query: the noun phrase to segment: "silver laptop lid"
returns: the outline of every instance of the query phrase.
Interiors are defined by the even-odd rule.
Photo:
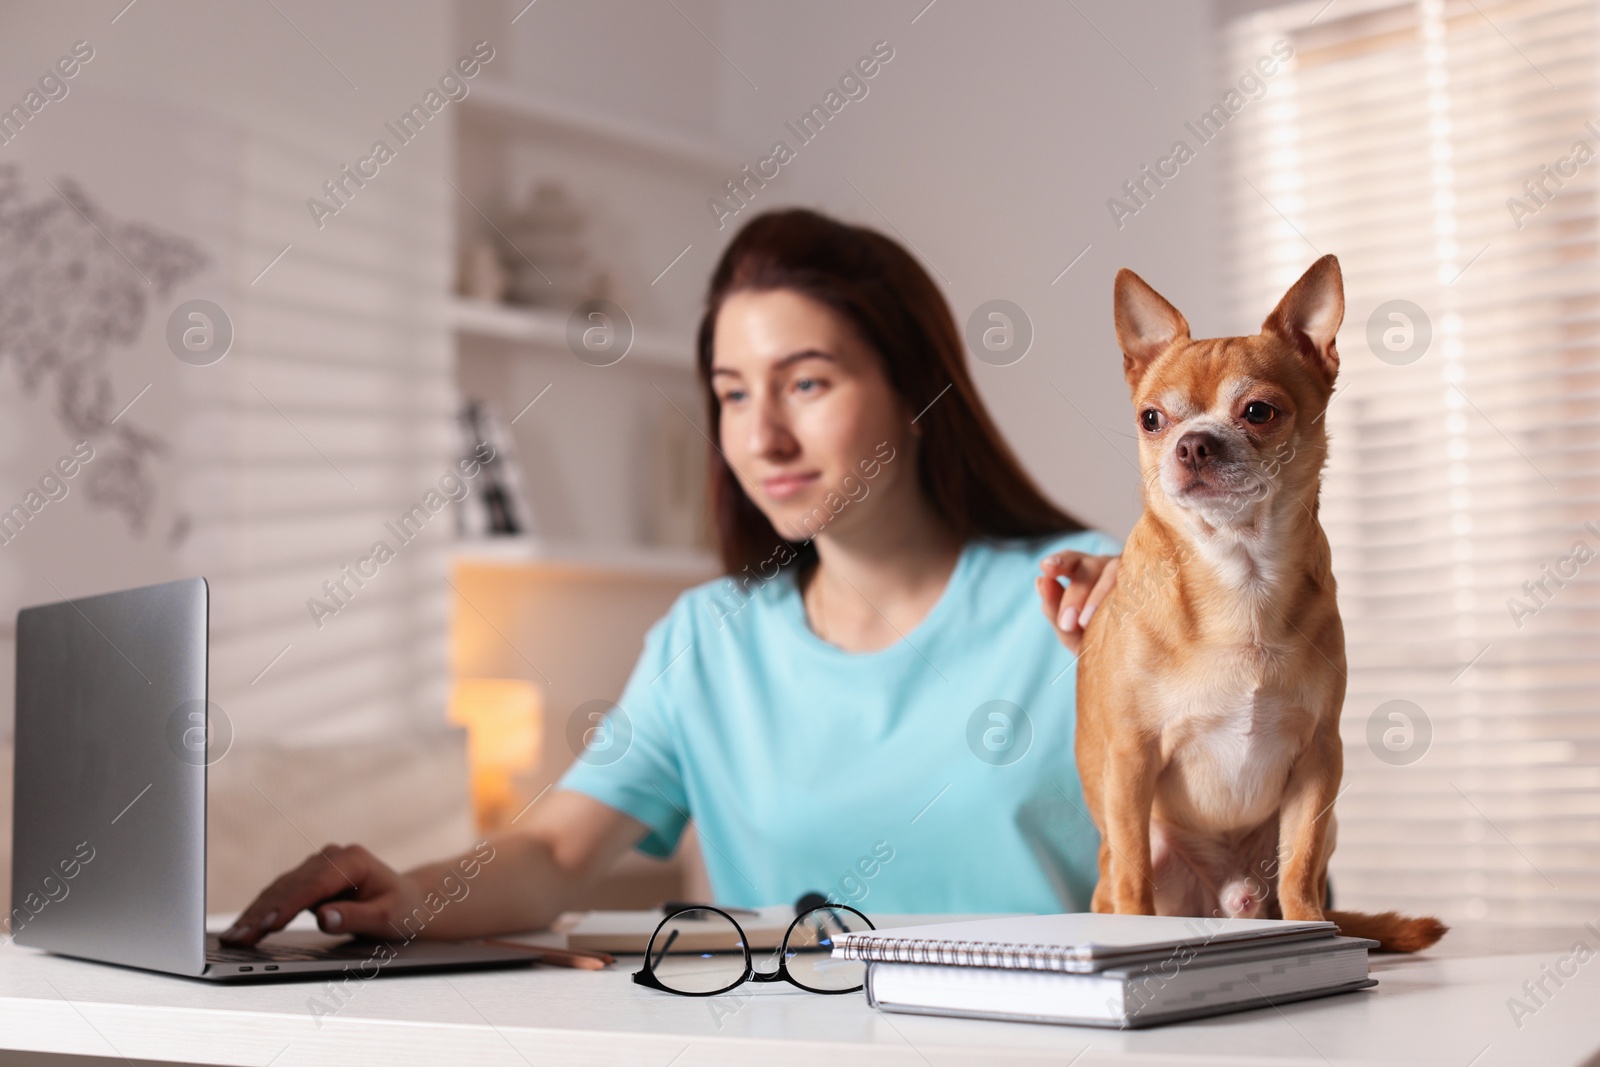
[[[208,586],[201,577],[21,610],[17,615],[15,754],[11,933],[18,943],[69,955],[189,975],[205,970],[205,839]]]

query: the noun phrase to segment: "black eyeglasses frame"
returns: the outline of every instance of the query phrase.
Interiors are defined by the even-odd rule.
[[[858,910],[847,905],[830,903],[812,908],[798,915],[787,929],[778,949],[778,967],[772,972],[755,971],[748,936],[736,919],[726,911],[711,905],[700,905],[675,911],[665,917],[652,934],[647,946],[642,968],[631,976],[634,983],[679,996],[702,997],[722,995],[747,982],[764,983],[786,981],[806,991],[823,995],[837,995],[860,992],[865,983],[842,989],[831,990],[815,989],[805,985],[790,973],[786,961],[789,939],[807,918],[819,911],[848,911],[862,920],[869,929],[877,929],[870,919]],[[737,930],[744,957],[744,968],[740,977],[720,989],[702,992],[689,992],[668,987],[656,976],[652,957],[656,939],[663,927],[685,911],[709,911],[722,916]]]

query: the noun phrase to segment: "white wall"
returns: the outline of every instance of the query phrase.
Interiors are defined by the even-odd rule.
[[[115,223],[142,223],[202,250],[210,265],[168,289],[120,274],[144,306],[132,335],[107,346],[103,367],[111,413],[152,384],[118,427],[102,430],[96,445],[109,458],[117,431],[128,425],[166,439],[168,452],[145,463],[155,504],[143,530],[91,500],[84,486],[36,516],[15,543],[0,549],[0,618],[20,605],[197,573],[213,581],[211,695],[233,720],[241,740],[307,741],[443,721],[446,660],[445,514],[319,631],[305,602],[383,535],[382,523],[420,499],[455,454],[451,348],[441,312],[452,264],[451,191],[444,181],[451,139],[448,107],[319,231],[305,204],[340,167],[365,155],[388,121],[417,101],[454,59],[449,8],[437,2],[332,6],[284,0],[278,6],[108,2],[8,6],[0,47],[1,96],[8,104],[76,40],[90,40],[96,56],[0,155],[20,168],[25,202],[48,207],[59,200],[45,180],[75,179]],[[0,372],[7,439],[0,465],[0,500],[18,497],[72,437],[55,413],[55,386],[23,390],[12,351]],[[163,331],[170,310],[193,296],[224,306],[237,329],[233,348],[220,363],[202,368],[181,364],[167,348]],[[123,265],[80,233],[95,262]],[[20,252],[14,242],[0,253],[16,269]],[[131,249],[139,235],[118,229],[111,232]],[[90,293],[77,302],[87,310],[108,298]],[[0,661],[11,665],[10,629]],[[81,345],[58,359],[83,358]],[[258,278],[286,245],[294,247]]]

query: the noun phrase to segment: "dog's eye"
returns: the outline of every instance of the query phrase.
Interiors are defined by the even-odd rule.
[[[1152,408],[1141,412],[1141,425],[1147,431],[1153,433],[1158,432],[1164,425],[1164,417],[1160,411]]]
[[[1253,424],[1264,424],[1272,420],[1277,414],[1277,410],[1267,403],[1260,401],[1251,401],[1244,410],[1244,416],[1247,421]]]

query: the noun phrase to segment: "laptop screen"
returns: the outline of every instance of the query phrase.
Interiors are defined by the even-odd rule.
[[[194,976],[205,970],[205,832],[208,584],[195,578],[24,609],[17,618],[15,764],[10,932],[16,942],[70,955]]]

